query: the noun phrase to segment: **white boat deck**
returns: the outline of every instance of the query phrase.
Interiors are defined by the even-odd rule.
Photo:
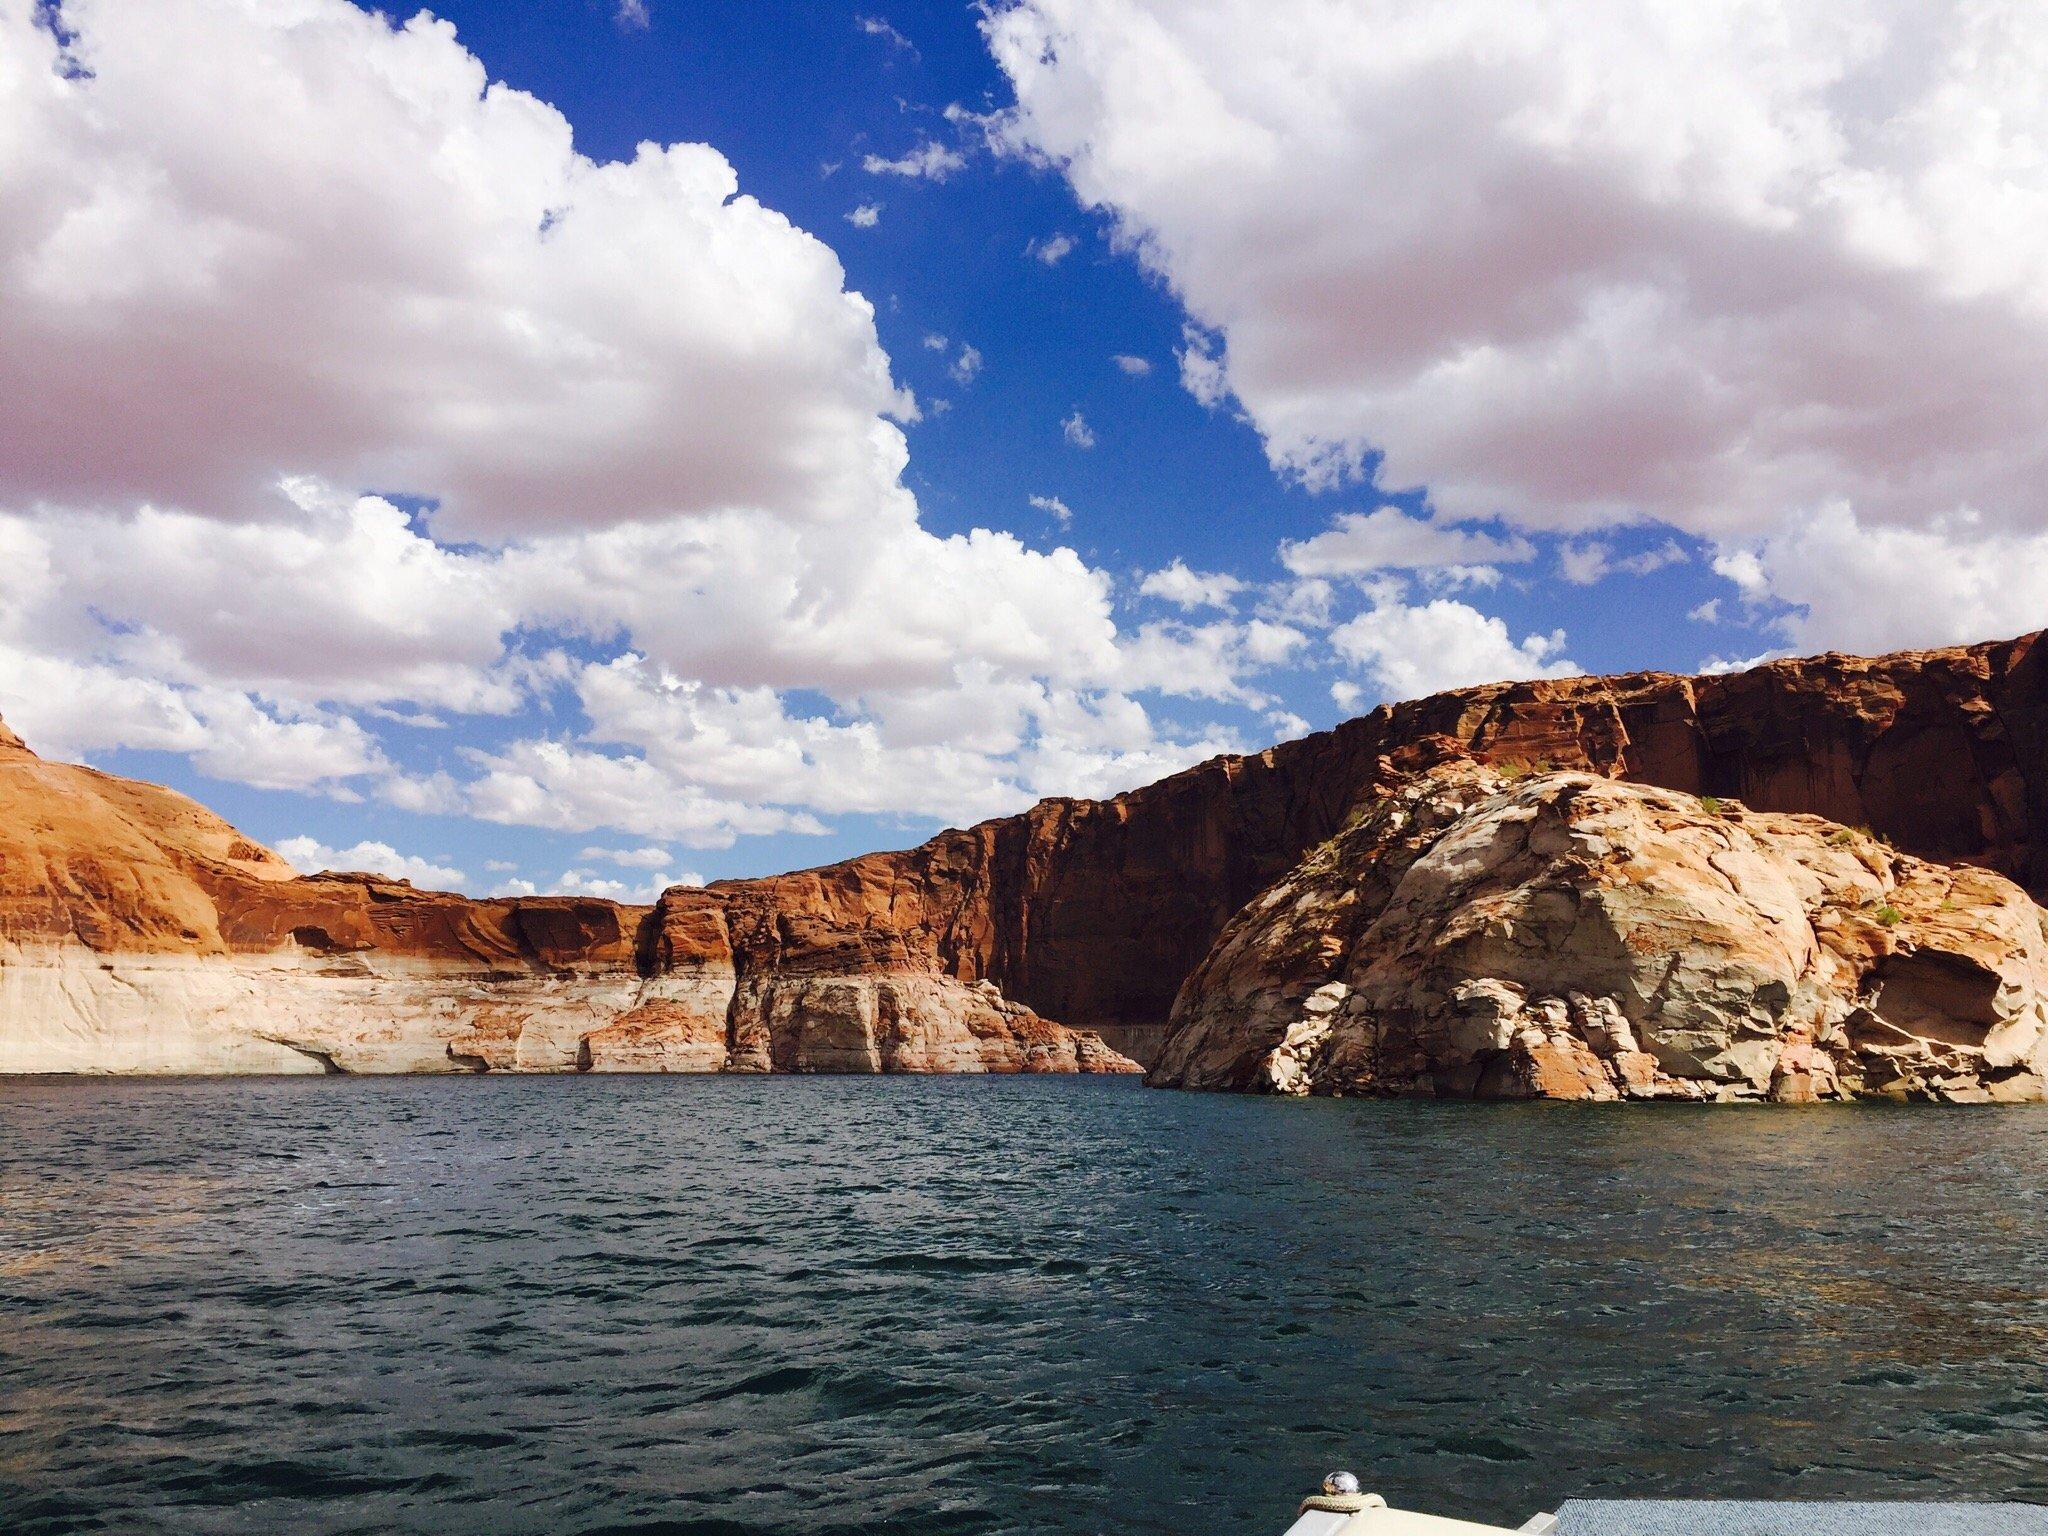
[[[1629,1500],[1569,1500],[1559,1507],[1555,1536],[2048,1536],[2048,1507],[2014,1503],[1680,1501]]]
[[[2021,1503],[1910,1501],[1691,1501],[1574,1499],[1565,1501],[1554,1514],[1537,1513],[1516,1530],[1536,1536],[2048,1536],[2048,1506]],[[1286,1536],[1516,1536],[1505,1527],[1475,1523],[1389,1507],[1378,1495],[1359,1492],[1349,1474],[1335,1474],[1350,1486],[1307,1498]]]

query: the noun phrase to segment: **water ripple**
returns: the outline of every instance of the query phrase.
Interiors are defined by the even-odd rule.
[[[766,1536],[800,1529],[829,1536],[1276,1532],[1321,1470],[1349,1463],[1397,1501],[1513,1521],[1572,1493],[2048,1497],[2048,1112],[1770,1111],[1260,1102],[1145,1092],[1126,1082],[1073,1080],[489,1079],[0,1083],[0,1528],[30,1536],[87,1531]]]

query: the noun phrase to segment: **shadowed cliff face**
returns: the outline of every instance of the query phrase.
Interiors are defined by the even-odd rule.
[[[819,870],[666,894],[656,916],[665,950],[686,954],[707,908],[725,912],[741,965],[827,952],[893,956],[967,980],[986,978],[1047,1016],[1089,1026],[1158,1024],[1227,921],[1248,901],[1336,831],[1361,794],[1445,755],[1589,772],[1739,801],[1759,811],[1810,813],[1874,832],[1922,858],[1984,865],[2048,895],[2048,656],[2034,635],[2019,640],[1866,659],[1834,655],[1772,663],[1741,674],[1696,678],[1654,673],[1483,686],[1382,708],[1334,729],[1251,756],[1221,758],[1107,802],[1048,800],[1017,816],[943,834],[910,851],[870,855]]]

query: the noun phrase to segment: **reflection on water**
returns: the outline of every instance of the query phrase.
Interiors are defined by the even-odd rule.
[[[2048,1112],[1848,1108],[1720,1110],[1254,1101],[1148,1092],[1122,1080],[492,1078],[0,1084],[0,1525],[11,1531],[594,1533],[1278,1532],[1300,1490],[1333,1464],[1352,1464],[1395,1500],[1478,1517],[1520,1517],[1574,1493],[2048,1497]]]

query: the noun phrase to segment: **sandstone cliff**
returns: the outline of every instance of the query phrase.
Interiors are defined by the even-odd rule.
[[[119,829],[74,843],[75,880],[10,843],[0,879],[0,922],[21,941],[60,944],[71,968],[85,952],[153,955],[157,975],[213,950],[321,980],[309,997],[365,968],[383,977],[428,966],[481,988],[449,1028],[473,1063],[769,1067],[979,1061],[995,1069],[1115,1063],[1047,1019],[1133,1043],[1164,1026],[1177,991],[1235,913],[1337,831],[1360,801],[1400,781],[1405,754],[1438,738],[1477,761],[1573,769],[1867,827],[1908,853],[2001,871],[2037,894],[2048,889],[2048,653],[2033,638],[1870,659],[1828,655],[1704,679],[1652,673],[1477,687],[1379,709],[1335,729],[1246,757],[1223,757],[1110,801],[1047,800],[1020,814],[813,871],[667,893],[653,911],[582,901],[473,902],[366,879],[300,882],[281,895],[276,860],[180,797],[58,765],[123,814],[152,795],[163,825],[196,817],[212,825],[160,860]],[[104,1061],[109,1042],[81,1026],[65,1061]],[[399,1063],[401,1048],[343,1052],[336,1064]],[[24,1016],[3,992],[28,984],[0,971],[0,1026]],[[193,1059],[169,1040],[134,1060]],[[293,1048],[273,1044],[260,1059],[276,1066]],[[0,779],[11,803],[23,779]]]
[[[1566,772],[1514,778],[1455,757],[1366,802],[1348,825],[1240,912],[1181,990],[1153,1082],[1188,1087],[1497,1098],[1795,1099],[1873,1096],[1964,1101],[2041,1099],[2048,1086],[2048,918],[2016,884],[1987,870],[1927,863],[1838,824]]]
[[[788,978],[772,974],[776,957],[720,943],[678,947],[657,937],[691,932],[687,917],[657,920],[656,909],[578,898],[472,900],[358,873],[305,877],[194,802],[163,788],[38,758],[0,725],[0,1072],[410,1072],[462,1070],[1133,1071],[1094,1036],[1067,1030],[1004,998],[992,984],[972,986],[881,954],[807,955]]]
[[[1225,756],[1108,801],[1046,800],[1019,815],[941,834],[913,850],[870,855],[809,873],[713,886],[712,899],[747,912],[787,912],[794,935],[858,935],[966,982],[986,980],[1047,1016],[1109,1034],[1163,1025],[1179,987],[1236,911],[1336,831],[1359,799],[1399,773],[1388,765],[1419,743],[1445,737],[1476,760],[1575,769],[1869,828],[1907,853],[1988,867],[2048,896],[2048,648],[2030,638],[1867,659],[1835,655],[1771,663],[1739,674],[1696,678],[1652,673],[1481,686],[1378,709],[1331,730],[1248,756]]]

